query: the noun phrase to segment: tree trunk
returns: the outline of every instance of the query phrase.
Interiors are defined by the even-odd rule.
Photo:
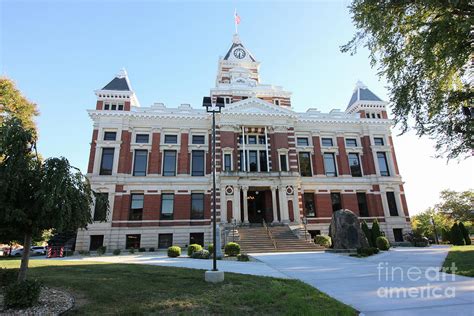
[[[22,282],[22,281],[26,280],[27,273],[29,261],[31,244],[32,242],[32,234],[30,233],[26,233],[25,236],[23,248],[24,249],[23,251],[20,268],[18,276],[18,282]]]

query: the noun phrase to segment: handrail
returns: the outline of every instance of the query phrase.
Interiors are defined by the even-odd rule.
[[[262,220],[263,226],[264,227],[266,231],[268,236],[272,242],[275,250],[276,249],[277,249],[276,243],[272,235],[271,231],[268,227],[265,221],[266,220]]]

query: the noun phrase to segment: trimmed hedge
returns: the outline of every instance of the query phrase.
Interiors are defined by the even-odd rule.
[[[330,248],[332,244],[332,241],[330,236],[324,235],[316,235],[314,239],[314,243],[318,245],[320,245],[326,248]]]
[[[240,254],[240,245],[234,242],[230,242],[226,244],[224,250],[226,255],[231,256],[238,256],[236,255]]]
[[[367,224],[365,220],[364,220],[361,225],[361,228],[364,233],[365,237],[366,237],[368,242],[371,247],[372,247],[376,246],[373,243],[372,234],[370,229]]]
[[[141,247],[137,250],[140,252],[146,252],[146,248],[142,247]]]
[[[214,245],[213,244],[209,244],[208,246],[208,250],[211,255],[213,254],[214,249]]]
[[[102,255],[106,253],[107,247],[105,246],[100,246],[97,250],[97,254],[100,255]]]
[[[371,232],[372,242],[371,246],[375,248],[377,244],[376,241],[378,237],[383,236],[382,232],[380,229],[380,227],[377,219],[375,219],[372,224]]]
[[[379,253],[379,249],[375,247],[366,247],[364,248],[359,248],[357,249],[357,253],[359,256],[366,257]]]
[[[387,238],[382,236],[378,236],[376,240],[376,244],[378,249],[386,251],[387,250],[389,250],[390,246],[390,244]]]
[[[197,244],[192,244],[188,246],[187,251],[188,256],[190,256],[191,257],[194,252],[202,250],[204,248],[201,245]]]
[[[120,249],[116,249],[113,251],[113,255],[120,255],[121,251]]]
[[[455,222],[451,228],[450,234],[451,236],[451,243],[455,245],[461,245],[459,246],[465,245],[465,240],[460,228],[458,224],[456,223]]]
[[[462,222],[459,222],[459,225],[458,225],[462,235],[465,241],[466,246],[467,245],[471,245],[471,241],[469,232],[466,228]]]
[[[245,254],[241,254],[237,255],[237,260],[239,261],[246,262],[250,261],[249,255]]]
[[[149,252],[154,252],[155,250],[155,248],[154,247],[150,247],[149,250]]]
[[[36,280],[26,280],[21,282],[12,284],[6,288],[5,292],[4,301],[4,305],[8,308],[19,308],[30,307],[34,305],[38,302],[41,290],[41,283]]]
[[[210,258],[210,254],[208,250],[202,249],[201,250],[193,252],[191,256],[191,258],[196,259],[208,259]]]
[[[178,246],[172,246],[168,248],[167,253],[168,257],[179,257],[181,254],[181,248]]]

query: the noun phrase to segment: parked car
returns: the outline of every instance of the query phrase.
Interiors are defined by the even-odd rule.
[[[31,255],[46,255],[47,250],[46,247],[42,246],[34,246],[32,247],[31,248]]]
[[[10,254],[10,256],[14,256],[19,257],[23,255],[23,253],[24,249],[22,248],[17,248],[13,250],[12,251]]]

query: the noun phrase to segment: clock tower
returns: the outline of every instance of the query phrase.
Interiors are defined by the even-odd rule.
[[[218,64],[218,71],[216,79],[216,87],[211,90],[211,97],[223,97],[227,104],[235,102],[252,97],[256,97],[279,106],[290,107],[291,105],[290,99],[291,93],[282,89],[282,87],[272,85],[262,84],[260,80],[259,70],[260,64],[253,55],[242,43],[238,35],[234,33],[232,45],[225,56],[220,58]]]

